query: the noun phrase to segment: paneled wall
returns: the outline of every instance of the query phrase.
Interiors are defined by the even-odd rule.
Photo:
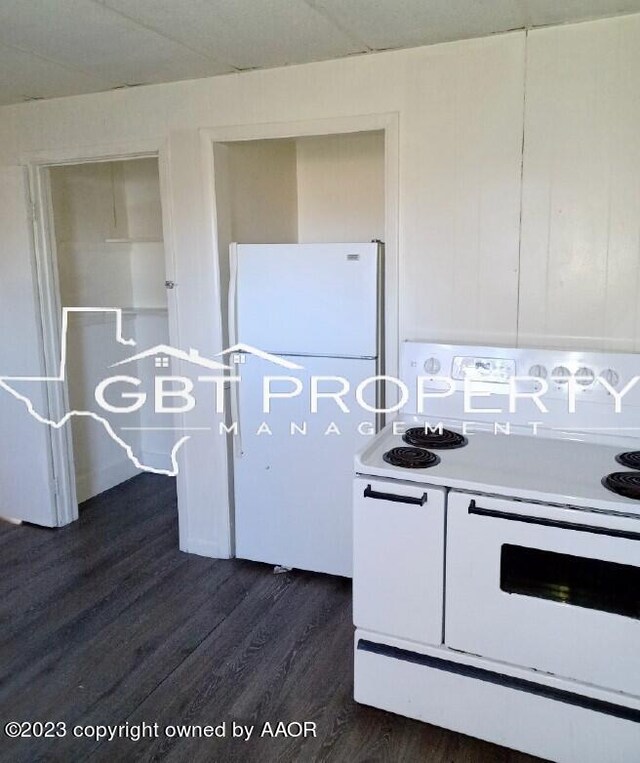
[[[637,294],[640,157],[638,152],[640,73],[640,16],[623,16],[615,19],[406,50],[298,66],[19,105],[0,109],[0,164],[15,164],[38,158],[120,154],[140,150],[162,150],[166,169],[172,249],[177,253],[169,276],[179,284],[171,297],[182,344],[210,356],[221,349],[223,333],[216,297],[221,292],[209,208],[205,200],[200,128],[281,123],[395,113],[399,121],[399,314],[400,338],[640,348]],[[186,445],[179,500],[190,506],[190,524],[181,523],[181,547],[209,554],[225,546],[223,514],[226,497],[226,455],[223,442],[213,436]],[[35,308],[30,298],[17,306],[14,321],[28,321]],[[24,352],[37,364],[37,347],[26,347]],[[0,300],[5,297],[5,283],[0,281]]]
[[[525,39],[523,32],[482,39],[223,77],[7,107],[0,112],[15,124],[13,160],[32,155],[119,150],[155,144],[161,148],[173,130],[199,150],[198,128],[231,125],[280,123],[386,113],[399,113],[400,338],[467,339],[510,341],[515,337]],[[299,221],[314,236],[312,214],[303,194]],[[189,210],[190,220],[176,220],[177,225],[209,225],[211,220],[197,219],[194,205]],[[191,177],[189,193],[202,195],[202,176]],[[367,179],[375,190],[374,206],[380,206],[379,176]],[[314,141],[300,147],[301,156],[312,156]],[[185,244],[183,254],[185,266],[196,254]],[[318,193],[308,189],[307,200]],[[341,150],[336,143],[329,154]]]
[[[407,69],[405,90],[413,96],[407,99],[401,121],[404,137],[401,146],[400,275],[400,338],[508,344],[517,341],[519,229],[523,101],[525,78],[525,35],[514,36],[485,39],[483,47],[466,46],[463,52],[443,45],[434,61]]]
[[[640,351],[640,17],[634,16],[592,23],[539,30],[529,35],[527,59],[519,327],[519,342],[550,346]]]

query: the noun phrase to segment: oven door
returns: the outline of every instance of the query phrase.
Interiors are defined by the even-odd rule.
[[[445,642],[451,648],[640,696],[640,519],[619,517],[567,508],[539,505],[453,491],[448,495]]]
[[[354,623],[359,628],[429,644],[441,644],[443,632],[443,603],[445,532],[445,490],[396,480],[363,478],[354,480],[354,550],[353,593]]]

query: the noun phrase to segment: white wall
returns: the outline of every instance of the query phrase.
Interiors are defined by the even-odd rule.
[[[525,135],[519,334],[520,342],[565,347],[640,351],[640,16],[541,30],[529,35]]]
[[[113,314],[101,315],[72,315],[68,333],[68,354],[67,371],[69,402],[72,410],[94,411],[107,418],[117,432],[120,426],[137,427],[141,424],[139,415],[106,413],[97,407],[93,393],[98,383],[110,373],[109,366],[131,354],[130,348],[123,347],[115,341],[116,326]],[[77,498],[80,503],[136,475],[138,471],[123,451],[109,436],[100,423],[86,417],[73,417],[72,422],[73,447]],[[135,316],[126,316],[123,322],[123,330],[127,336],[135,337]],[[138,432],[128,432],[128,440],[136,452],[140,452],[140,437]]]
[[[294,144],[287,140],[270,140],[266,141],[247,141],[228,145],[228,170],[231,216],[232,240],[247,243],[289,243],[297,241],[296,157]]]
[[[161,431],[156,428],[171,426],[173,422],[167,422],[167,414],[156,414],[151,406],[147,404],[139,412],[139,425],[142,429],[139,442],[142,462],[150,467],[168,470],[172,468],[170,457],[171,449],[175,439],[170,431]],[[166,312],[144,311],[135,314],[134,329],[137,349],[141,351],[159,344],[169,344],[169,332]],[[141,388],[150,392],[153,388],[154,378],[153,360],[149,359],[137,364],[135,374],[142,382]]]
[[[93,163],[54,167],[50,172],[57,255],[62,305],[71,307],[86,306],[136,308],[166,308],[166,295],[164,285],[164,256],[160,193],[157,158],[130,161]]]
[[[222,348],[221,318],[213,296],[219,288],[211,214],[202,194],[206,178],[198,128],[281,123],[391,113],[399,114],[399,337],[511,343],[518,340],[518,323],[525,339],[533,336],[556,343],[580,335],[596,337],[602,346],[618,347],[620,335],[637,342],[638,325],[610,310],[605,318],[602,291],[603,269],[575,256],[578,251],[602,252],[601,205],[593,205],[591,193],[611,182],[611,232],[628,231],[610,238],[607,277],[623,283],[638,255],[631,231],[637,215],[637,134],[640,74],[634,52],[640,48],[640,16],[625,17],[526,33],[520,32],[436,46],[228,76],[26,104],[0,109],[0,162],[11,164],[30,159],[164,149],[171,247],[176,259],[169,267],[179,286],[170,298],[181,343],[211,355]],[[180,499],[191,508],[189,522],[181,517],[181,546],[208,552],[225,545],[225,523],[213,507],[224,507],[227,498],[225,445],[213,436],[186,445]],[[541,293],[539,268],[551,290],[562,284],[563,309],[552,318],[526,295]],[[525,101],[528,127],[524,186],[522,268],[520,272],[520,204]],[[551,227],[545,208],[545,189],[552,185],[568,201],[556,206]],[[583,114],[576,140],[587,152],[598,149],[596,157],[578,155],[569,142],[578,122],[569,101]],[[15,321],[26,320],[34,307],[26,301],[15,314]],[[553,235],[552,257],[546,262],[544,235]],[[557,223],[572,203],[575,207],[568,227]],[[608,96],[596,109],[595,91]],[[599,309],[585,310],[584,297]],[[623,309],[630,310],[630,296],[624,296]],[[621,76],[617,85],[612,78],[617,66]],[[580,52],[584,66],[571,61]],[[609,289],[608,304],[616,292]]]
[[[161,204],[157,158],[130,161],[94,163],[56,167],[50,173],[61,303],[65,307],[119,307],[126,311],[123,327],[126,336],[137,341],[137,352],[168,341]],[[132,350],[117,343],[115,318],[110,312],[71,315],[67,351],[67,370],[69,401],[71,410],[95,410],[115,427],[151,428],[160,424],[149,405],[138,411],[121,416],[97,409],[93,394],[97,384],[111,373],[110,365],[130,355]],[[77,498],[81,502],[137,474],[138,470],[100,424],[88,418],[74,417],[72,421],[73,445]],[[142,462],[157,468],[170,468],[171,442],[165,431],[128,431],[126,438]],[[144,390],[152,386],[152,368],[140,362],[132,371],[142,380]]]
[[[297,140],[298,242],[305,243],[340,241],[366,241],[385,238],[384,132],[374,131],[365,133],[304,137]]]
[[[108,163],[116,168],[122,178],[116,194],[122,198],[123,213],[126,217],[126,233],[130,239],[139,240],[162,241],[162,216],[158,162],[156,158],[148,158],[131,161]]]
[[[127,246],[111,243],[110,239],[126,237],[127,221],[122,179],[122,163],[101,163],[97,164],[52,168],[50,175],[62,306],[107,306],[132,305],[132,291],[129,250]]]
[[[226,307],[229,275],[228,248],[230,242],[253,243],[303,243],[384,239],[385,206],[384,185],[385,164],[383,131],[297,138],[215,143],[214,150],[217,237],[222,295],[222,304]],[[226,336],[226,315],[222,316]]]
[[[230,242],[255,243],[293,243],[297,241],[298,230],[296,150],[295,143],[289,140],[263,140],[232,143],[217,143],[214,149],[217,237],[221,291],[221,301],[226,311],[229,277],[229,246]],[[226,315],[223,310],[223,331],[225,338],[227,332]]]

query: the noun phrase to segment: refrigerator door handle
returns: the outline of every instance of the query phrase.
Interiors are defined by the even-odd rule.
[[[236,305],[238,260],[237,253],[237,244],[232,242],[229,246],[229,255],[230,277],[228,296],[228,329],[230,346],[234,346],[237,342],[237,309]],[[237,385],[231,384],[230,394],[231,412],[231,425],[235,424],[235,433],[233,436],[233,449],[234,457],[238,458],[242,457],[242,449],[241,426],[239,414],[239,391]]]

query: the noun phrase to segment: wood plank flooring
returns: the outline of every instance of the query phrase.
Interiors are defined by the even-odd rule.
[[[179,552],[174,480],[143,474],[83,504],[79,522],[58,530],[0,524],[0,721],[64,721],[67,737],[10,740],[0,730],[0,761],[235,761],[269,763],[273,761],[428,761],[432,763],[532,763],[534,759],[486,743],[356,704],[352,699],[352,638],[350,581],[298,571],[274,576],[270,567],[236,560],[211,560]],[[158,738],[98,740],[93,737],[73,738],[73,726],[118,725],[135,730],[143,722],[160,724]],[[315,721],[318,737],[277,739],[257,737],[264,721]],[[166,738],[164,726],[217,724],[227,722],[227,738]],[[249,742],[228,737],[231,722],[257,726]]]

